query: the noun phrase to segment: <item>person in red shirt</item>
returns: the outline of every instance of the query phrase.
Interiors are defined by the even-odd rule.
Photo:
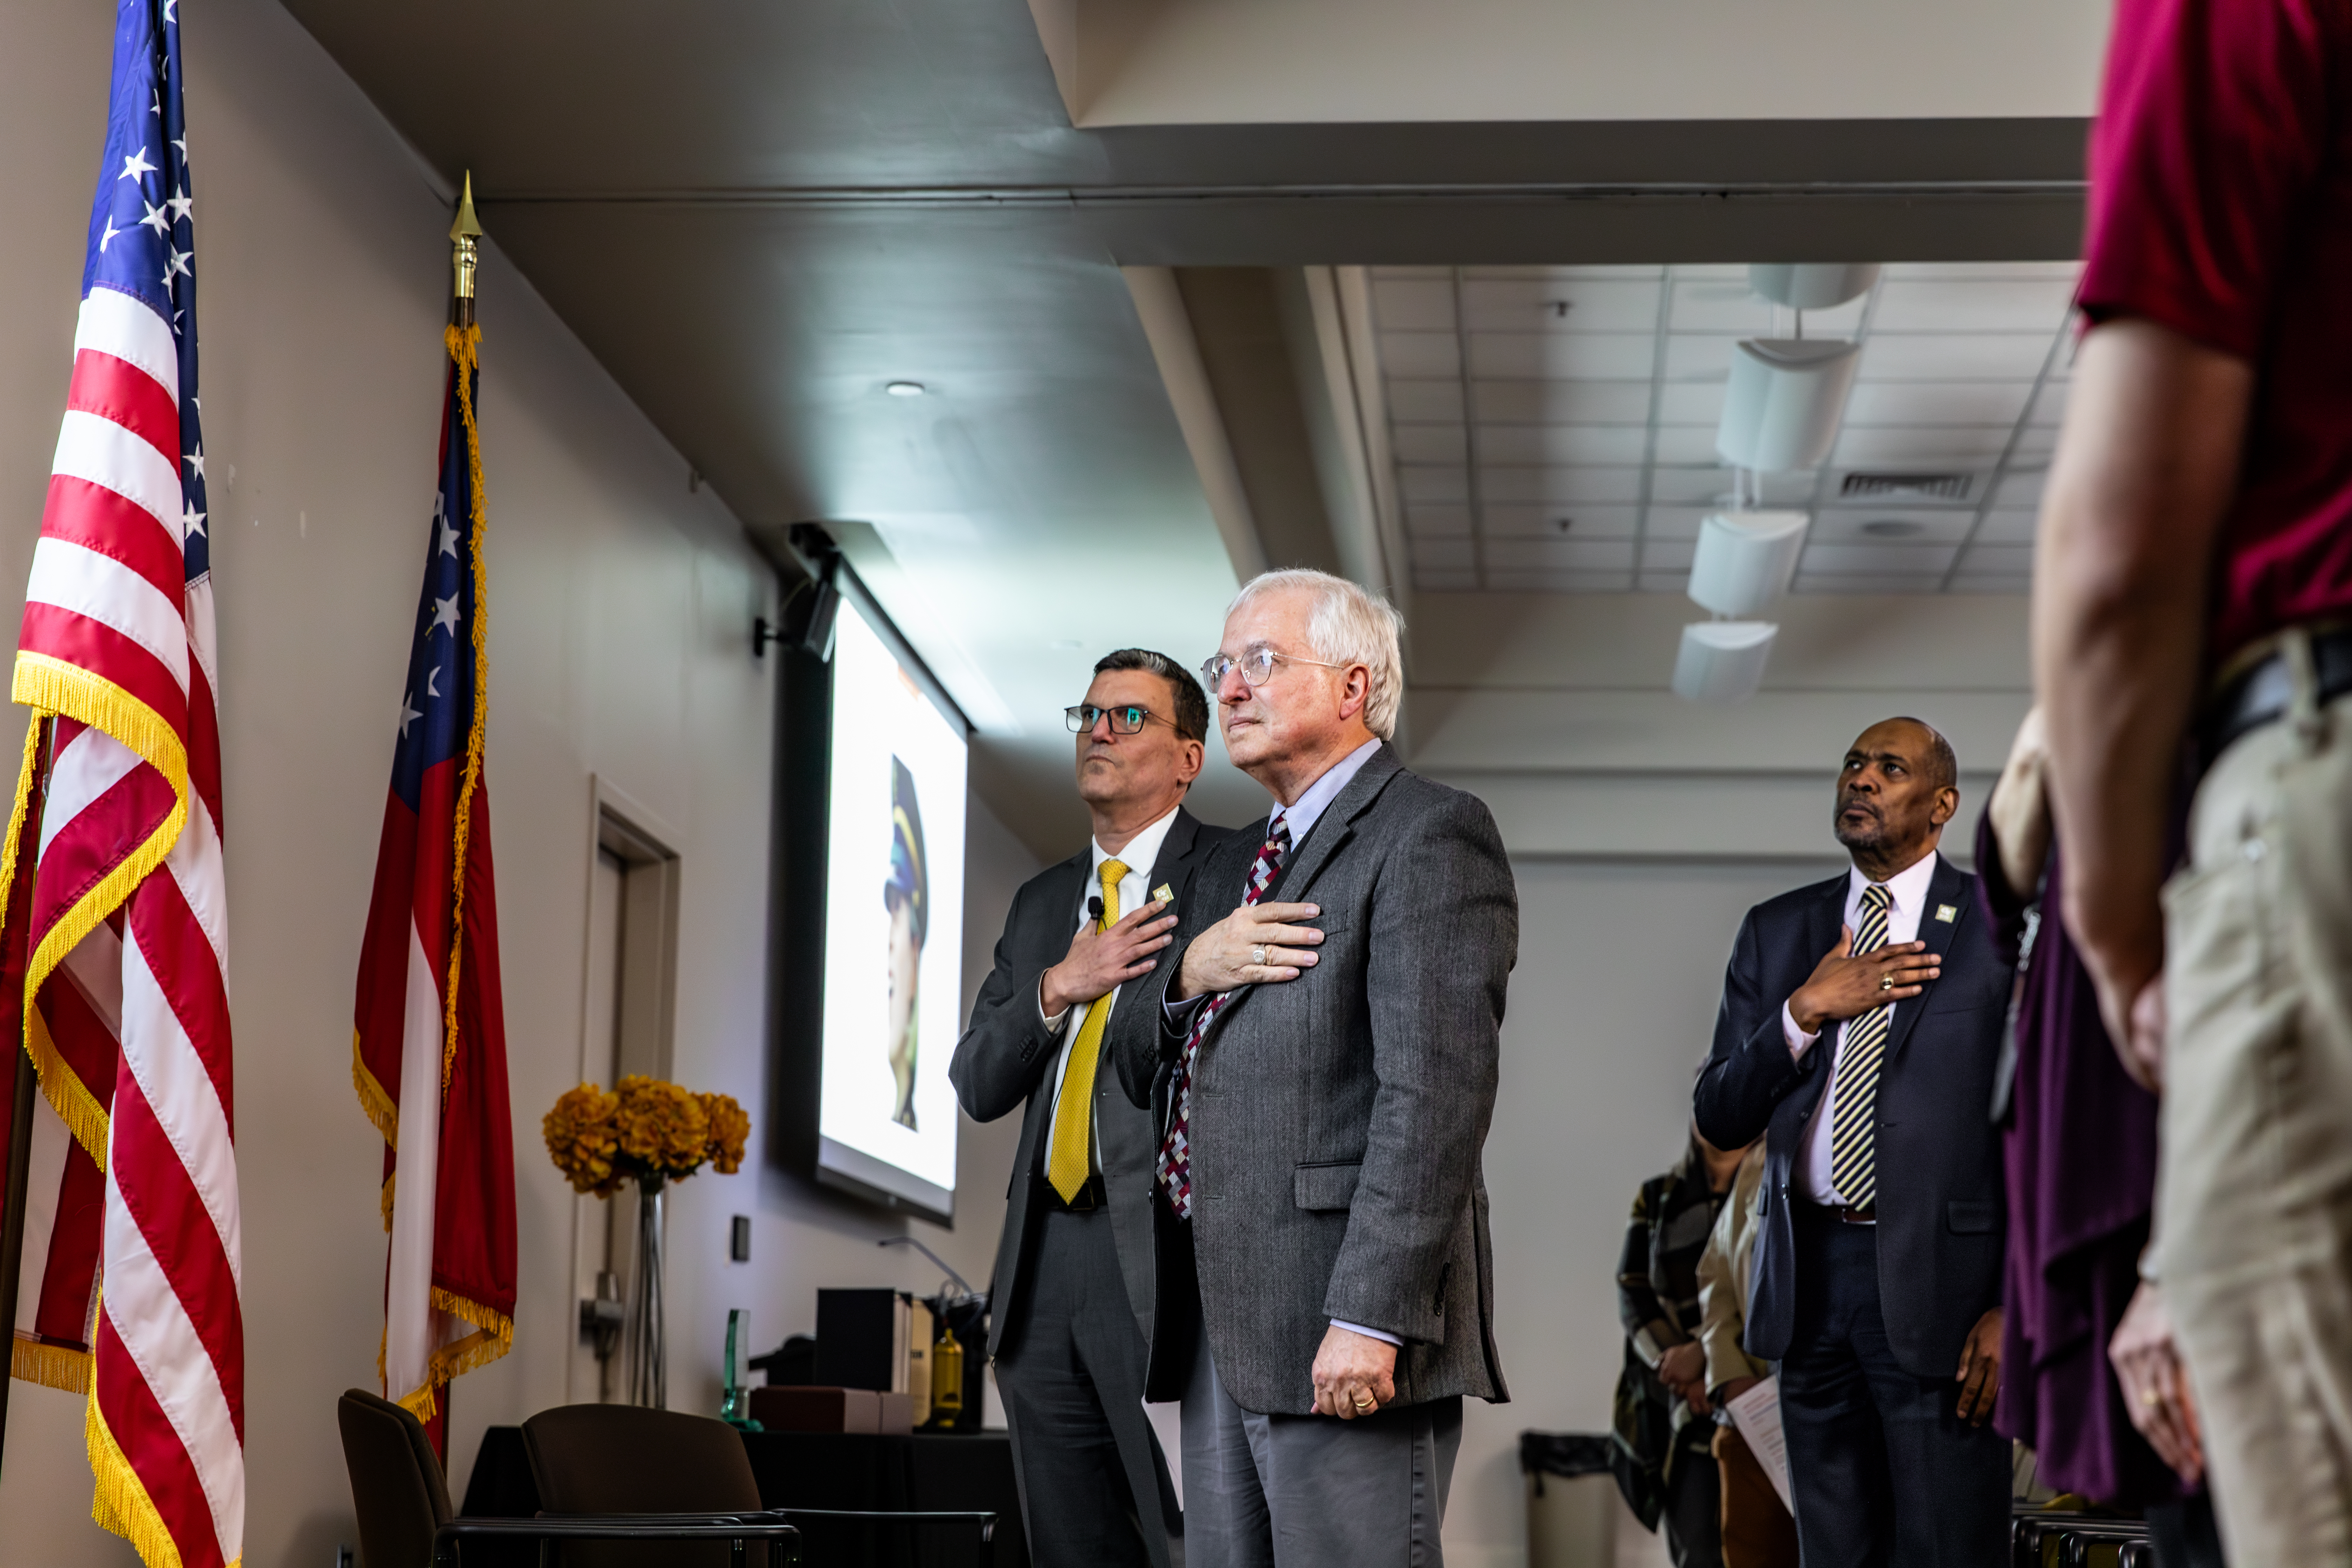
[[[2128,1069],[2164,1096],[2157,1235],[2146,1270],[2161,1281],[2196,1397],[2161,1366],[2135,1379],[2134,1417],[2153,1432],[2201,1432],[2229,1553],[2236,1568],[2352,1563],[2352,5],[2343,0],[2120,0],[2092,149],[2090,219],[2080,303],[2087,321],[2042,513],[2033,613],[2037,681],[2049,715],[2053,806],[2069,873],[2063,911]],[[2184,867],[2163,880],[2184,752],[2198,770]]]

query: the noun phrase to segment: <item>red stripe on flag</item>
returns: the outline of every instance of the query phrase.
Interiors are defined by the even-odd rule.
[[[82,1344],[89,1331],[89,1314],[102,1239],[104,1175],[79,1143],[69,1140],[56,1219],[44,1268],[33,1329],[43,1338]]]
[[[184,555],[171,549],[171,541],[152,514],[121,493],[75,475],[52,475],[42,522],[42,536],[74,543],[119,562],[152,584],[173,604],[182,601],[185,592]]]
[[[35,601],[26,603],[20,637],[20,651],[41,654],[89,671],[115,684],[152,710],[184,741],[187,698],[174,672],[145,647],[104,624],[58,605]],[[174,588],[174,602],[184,597],[184,588]]]
[[[173,877],[151,877],[142,883],[129,905],[129,940],[133,940],[211,1079],[234,1138],[233,1068],[228,1000],[216,953]]]
[[[165,818],[175,800],[171,786],[154,768],[141,763],[60,828],[40,858],[31,928],[36,945],[68,910],[142,844]]]
[[[100,1311],[94,1343],[94,1395],[108,1428],[174,1540],[184,1568],[224,1568],[216,1530],[205,1492],[188,1452],[143,1378],[107,1313]]]
[[[438,991],[445,986],[451,943],[455,898],[453,880],[457,790],[462,785],[465,758],[461,755],[445,760],[425,770],[420,780],[410,904],[426,961],[432,967]]]
[[[397,794],[388,793],[373,886],[368,908],[359,966],[354,1022],[358,1054],[385,1096],[396,1106],[412,925],[412,890],[417,820]]]
[[[145,441],[177,468],[181,467],[180,414],[175,396],[143,370],[110,353],[85,347],[78,353],[68,392],[68,409],[96,415],[125,428]]]
[[[215,837],[226,842],[222,803],[222,774],[218,725],[215,700],[204,668],[192,650],[189,664],[188,722],[187,731],[191,785],[210,814]]]
[[[87,1088],[101,1110],[110,1110],[119,1065],[120,1048],[118,1038],[66,970],[61,968],[42,986],[37,1006],[61,1058]]]
[[[110,1154],[113,1184],[213,1361],[240,1442],[244,1435],[242,1321],[236,1281],[216,1227],[177,1151],[142,1095],[119,1091],[110,1130]]]

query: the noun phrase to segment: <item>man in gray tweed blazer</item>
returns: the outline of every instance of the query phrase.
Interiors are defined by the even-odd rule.
[[[1507,1398],[1492,1332],[1492,1264],[1481,1156],[1496,1096],[1499,1028],[1518,929],[1514,879],[1491,815],[1478,799],[1407,772],[1390,744],[1402,680],[1396,612],[1348,581],[1291,570],[1254,579],[1229,611],[1219,654],[1204,668],[1231,757],[1275,798],[1265,831],[1236,833],[1202,864],[1172,942],[1129,993],[1157,1005],[1119,1008],[1108,1026],[1122,1085],[1160,1128],[1153,1200],[1160,1259],[1149,1397],[1182,1397],[1186,1568],[1382,1568],[1442,1563],[1439,1531],[1462,1423],[1461,1397]]]

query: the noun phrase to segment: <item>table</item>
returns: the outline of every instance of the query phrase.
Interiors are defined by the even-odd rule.
[[[998,1568],[1029,1568],[1008,1434],[997,1430],[968,1434],[919,1433],[909,1436],[773,1432],[741,1434],[764,1507],[904,1510],[991,1510],[998,1514],[994,1562]],[[855,1563],[884,1568],[959,1568],[972,1561],[970,1527],[870,1524],[827,1525],[813,1521],[803,1526],[803,1562],[809,1564]],[[520,1426],[492,1426],[486,1431],[459,1510],[462,1517],[530,1517],[541,1507]],[[475,1568],[527,1568],[536,1561],[536,1548],[528,1543],[484,1543]]]

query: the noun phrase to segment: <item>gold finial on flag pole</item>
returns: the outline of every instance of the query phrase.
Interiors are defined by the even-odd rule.
[[[453,319],[459,327],[471,326],[474,315],[475,282],[478,258],[478,242],[483,234],[474,208],[469,170],[465,176],[463,189],[450,232],[453,252]]]

